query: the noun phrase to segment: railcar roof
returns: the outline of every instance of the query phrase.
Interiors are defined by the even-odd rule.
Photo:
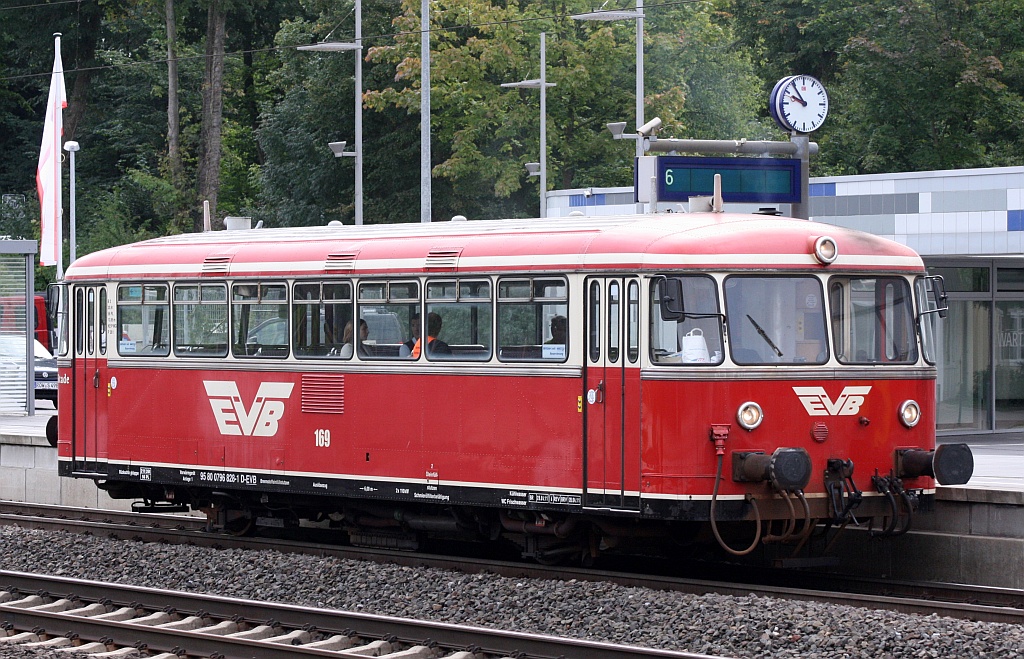
[[[353,226],[333,226],[225,231],[175,235],[108,249],[81,257],[65,272],[68,280],[101,278],[184,277],[218,273],[226,276],[393,273],[532,270],[565,271],[600,269],[669,269],[677,267],[698,267],[707,269],[823,267],[813,257],[813,240],[827,234],[838,244],[839,258],[828,269],[837,271],[847,268],[923,272],[922,260],[911,248],[874,235],[836,226],[783,217],[726,213],[662,214],[546,219],[524,219]]]

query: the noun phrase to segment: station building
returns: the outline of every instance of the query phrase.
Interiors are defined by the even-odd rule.
[[[1024,214],[1024,167],[995,168],[812,178],[810,182],[810,215],[812,220],[862,230],[903,243],[921,254],[930,272],[943,275],[949,298],[949,315],[942,321],[937,386],[937,429],[941,442],[1020,441],[1024,436]],[[568,216],[573,213],[596,216],[635,212],[633,188],[591,188],[548,192],[548,217]],[[772,205],[727,204],[729,211],[756,211]],[[686,212],[684,205],[662,204],[660,210]],[[788,204],[773,206],[783,214],[791,214]]]

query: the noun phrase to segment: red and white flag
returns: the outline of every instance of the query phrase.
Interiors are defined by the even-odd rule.
[[[67,106],[60,47],[60,35],[55,35],[55,56],[36,178],[41,210],[41,228],[40,265],[44,266],[59,265],[62,258],[62,239],[61,141],[63,134],[63,122],[62,111]]]

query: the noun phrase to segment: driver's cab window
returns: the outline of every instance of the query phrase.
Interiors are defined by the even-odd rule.
[[[652,284],[651,325],[651,359],[654,364],[665,365],[713,365],[723,363],[721,318],[716,283],[711,277],[699,275],[687,275],[655,280]],[[669,300],[667,290],[675,290],[674,295],[682,298]],[[667,286],[659,282],[672,284],[671,280],[679,281],[678,288],[674,285]]]
[[[827,341],[822,286],[818,278],[810,275],[772,277],[753,275],[735,275],[727,278],[724,283],[724,292],[732,361],[741,365],[776,364],[824,364],[828,359]]]

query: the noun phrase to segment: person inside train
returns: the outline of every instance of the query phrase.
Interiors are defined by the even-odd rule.
[[[410,336],[412,337],[403,343],[399,350],[399,357],[411,357],[413,348],[418,344],[420,336],[420,316],[417,312],[410,317]]]
[[[347,360],[353,356],[353,322],[346,323],[343,334],[343,345],[340,352],[340,357]],[[368,326],[365,320],[359,318],[359,332],[360,354],[365,354],[365,350],[364,343],[368,337],[369,333]]]
[[[427,352],[429,356],[438,355],[451,355],[452,352],[448,344],[438,338],[441,331],[442,323],[442,317],[436,313],[432,312],[428,314],[427,323]],[[420,354],[421,343],[418,338],[414,344],[410,356],[414,359],[418,358]]]
[[[567,317],[560,315],[556,315],[551,318],[550,325],[550,330],[551,338],[544,343],[550,345],[566,344],[567,340]]]

